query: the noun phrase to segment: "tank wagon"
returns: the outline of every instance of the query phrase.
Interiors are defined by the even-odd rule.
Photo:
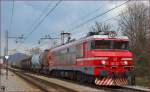
[[[28,56],[30,57],[27,57],[24,59],[18,62],[22,63],[21,64],[21,68],[26,71],[32,70],[31,69],[31,58],[33,57]]]
[[[38,53],[34,54],[33,53],[31,60],[31,67],[32,71],[39,73],[41,69],[40,56],[40,54]]]
[[[48,57],[49,49],[45,50],[45,51],[41,53],[39,58],[40,58],[41,69],[40,73],[41,72],[45,74],[50,73],[48,72],[49,70],[49,66]]]
[[[97,85],[106,85],[104,86],[111,85],[116,85],[118,86],[123,85],[127,85],[131,83],[133,84],[134,83],[132,75],[133,69],[133,65],[132,54],[128,49],[129,39],[125,36],[115,36],[110,34],[108,35],[95,35],[85,38],[72,42],[66,44],[53,49],[48,52],[52,55],[49,55],[49,71],[54,75],[64,77],[68,77],[75,80],[86,82],[93,82]]]
[[[21,61],[25,60],[26,62],[26,59],[31,58],[29,56],[23,53],[15,53],[17,54],[10,55],[9,59],[8,60],[8,61],[11,65],[13,67],[18,68],[22,68],[25,67],[21,64],[24,63]]]

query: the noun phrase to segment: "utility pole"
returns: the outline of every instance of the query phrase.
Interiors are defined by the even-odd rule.
[[[8,30],[6,30],[5,38],[6,36],[5,41],[6,39],[5,43],[6,41],[5,45],[6,43],[5,48],[5,56],[8,56]],[[6,57],[5,58],[6,62],[5,60],[6,66],[6,79],[8,79],[8,61]]]
[[[6,30],[5,37],[5,56],[6,70],[6,79],[8,79],[8,55],[9,57],[8,52],[8,39],[10,38],[14,38],[23,39],[23,35],[19,36],[8,36],[8,30]],[[7,57],[6,58],[6,56],[7,56]]]
[[[6,39],[5,44],[5,56],[8,55],[8,30],[6,30],[5,37],[5,41]]]
[[[61,34],[61,42],[62,46],[65,42],[63,41],[65,41],[65,37],[68,37],[68,41],[66,42],[69,42],[71,33],[62,31]]]
[[[2,57],[1,54],[1,28],[0,30],[0,56],[1,57]],[[2,76],[1,72],[1,68],[3,64],[0,66],[0,91],[1,89],[1,76]],[[3,60],[1,58],[0,58],[0,60]]]

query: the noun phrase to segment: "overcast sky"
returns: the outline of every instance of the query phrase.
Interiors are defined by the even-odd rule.
[[[113,17],[117,15],[126,8],[126,5],[122,5],[122,6],[90,22],[74,30],[71,29],[79,25],[89,19],[106,11],[112,8],[125,2],[126,1],[112,1],[108,0],[110,1],[63,1],[55,8],[53,12],[48,15],[48,16],[34,32],[25,40],[24,44],[20,45],[15,43],[14,40],[16,39],[9,39],[9,50],[15,49],[16,47],[20,47],[16,50],[21,51],[27,48],[29,49],[35,46],[38,46],[38,41],[40,38],[45,36],[45,34],[49,34],[53,37],[59,37],[59,35],[62,30],[67,31],[72,33],[72,37],[75,38],[79,38],[83,36],[90,30],[91,26],[93,26],[95,21],[101,22]],[[1,17],[2,21],[1,20],[2,34],[3,34],[2,39],[2,46],[4,49],[4,34],[5,30],[9,30],[9,36],[17,36],[20,34],[28,35],[36,25],[49,10],[53,8],[58,1],[15,1],[14,4],[13,14],[12,21],[12,25],[10,26],[11,17],[12,13],[13,2],[11,1],[2,1],[1,7],[2,9],[1,13]],[[116,30],[117,26],[117,22],[116,21],[118,17],[116,17],[110,21],[104,22],[112,25],[114,30]],[[47,43],[45,45],[41,45],[40,44],[41,48],[46,48],[50,47],[50,43],[51,44],[49,40],[44,40],[41,44]],[[146,1],[143,3],[148,4],[148,0]]]

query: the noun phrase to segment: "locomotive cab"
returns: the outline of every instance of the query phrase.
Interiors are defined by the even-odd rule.
[[[123,67],[131,67],[133,65],[132,60],[132,53],[128,50],[128,46],[129,42],[128,41],[120,40],[95,40],[91,41],[91,47],[89,52],[87,52],[87,55],[90,55],[92,57],[100,57],[101,61],[99,65],[103,66],[116,67],[122,66]]]

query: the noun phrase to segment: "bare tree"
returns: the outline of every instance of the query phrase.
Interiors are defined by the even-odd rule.
[[[149,62],[150,62],[150,25],[148,25],[148,36],[147,34],[148,38],[147,51],[147,55]],[[150,70],[149,72],[149,80],[150,78]],[[148,20],[150,23],[150,16]],[[149,83],[149,89],[150,87],[150,81]],[[149,17],[150,15],[150,10],[149,12]],[[149,64],[150,67],[150,63]],[[150,8],[150,7],[149,6],[149,8]]]
[[[132,49],[134,50],[137,49],[135,50],[145,49],[144,47],[143,49],[143,44],[145,44],[147,40],[147,35],[146,37],[148,30],[147,32],[148,28],[148,7],[146,7],[143,3],[139,2],[136,2],[128,4],[128,6],[126,12],[122,12],[121,19],[119,22],[122,32],[123,30],[124,35],[127,35],[131,41],[131,45],[130,43]]]
[[[143,74],[143,71],[147,71],[148,73],[148,65],[147,67],[148,59],[148,35],[147,37],[148,31],[148,7],[141,2],[137,1],[136,1],[129,3],[127,6],[127,8],[125,12],[122,12],[121,16],[119,17],[121,17],[119,21],[119,25],[124,35],[128,36],[130,40],[130,47],[134,55],[134,58],[135,64],[137,68],[137,73],[139,73],[139,75]],[[146,73],[145,75],[147,75]]]
[[[148,45],[148,49],[147,49],[149,53],[148,54],[147,56],[149,61],[148,65],[150,69],[150,35],[149,36],[148,41],[149,39]],[[148,68],[148,75],[149,77],[148,78],[150,79],[150,70]],[[148,86],[149,86],[150,89],[150,81]],[[150,34],[150,30],[149,29],[149,34]],[[150,20],[150,19],[149,18],[149,20]]]
[[[99,22],[95,22],[95,27],[92,27],[92,31],[97,32],[110,31],[111,30],[111,26],[108,24],[101,23]]]
[[[96,35],[100,33],[100,32],[104,32],[111,31],[111,25],[102,23],[96,21],[95,24],[95,26],[93,27],[91,27],[91,29],[89,33],[88,32],[87,36]]]

